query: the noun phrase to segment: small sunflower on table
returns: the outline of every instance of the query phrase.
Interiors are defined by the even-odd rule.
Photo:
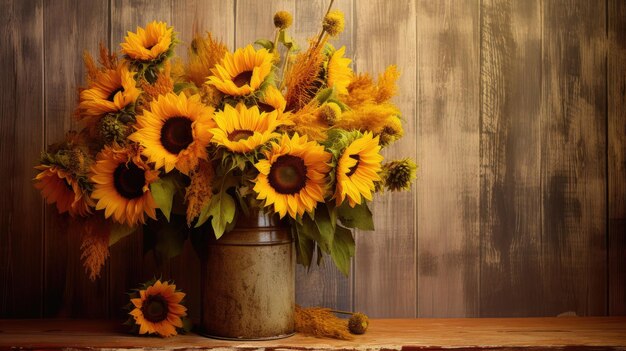
[[[189,321],[186,317],[186,308],[182,304],[185,294],[177,290],[175,285],[167,281],[163,282],[159,279],[154,279],[145,283],[140,288],[129,294],[131,303],[127,306],[130,317],[126,323],[132,328],[133,332],[140,334],[155,334],[163,337],[167,337],[177,335],[179,331],[188,331],[190,328]]]
[[[307,48],[300,50],[288,32],[293,17],[283,10],[275,14],[273,40],[262,39],[231,52],[210,34],[192,38],[186,63],[172,56],[179,41],[171,25],[155,21],[126,35],[119,55],[101,46],[97,61],[88,52],[84,56],[87,75],[74,116],[82,129],[68,132],[66,139],[48,147],[36,169],[35,185],[46,200],[81,228],[82,258],[90,279],[96,279],[109,255],[109,246],[138,231],[157,239],[144,241],[160,260],[180,254],[181,241],[213,234],[218,239],[254,209],[261,209],[290,223],[300,264],[306,266],[327,256],[347,275],[354,250],[353,229],[374,230],[369,204],[376,193],[410,189],[417,167],[409,158],[384,162],[381,151],[403,136],[402,115],[391,99],[396,93],[397,68],[391,65],[375,80],[367,73],[354,74],[345,47],[335,48],[330,42],[344,30],[344,14],[329,9],[324,16],[320,32],[310,40]],[[180,304],[183,295],[169,282],[154,281],[137,292],[131,313],[140,333],[154,333],[164,336],[176,334],[186,310]]]

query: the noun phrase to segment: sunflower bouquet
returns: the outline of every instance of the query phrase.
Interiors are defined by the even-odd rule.
[[[409,189],[417,167],[409,158],[383,163],[382,150],[403,135],[401,112],[390,100],[396,92],[397,68],[391,65],[375,80],[368,74],[354,74],[344,47],[337,49],[330,43],[344,28],[343,13],[328,9],[319,32],[302,51],[287,32],[293,17],[283,10],[274,15],[275,32],[273,40],[262,39],[231,52],[210,34],[194,37],[190,44],[186,61],[175,58],[173,49],[179,42],[172,27],[156,21],[127,34],[118,55],[101,46],[98,60],[84,53],[87,86],[80,90],[75,116],[82,130],[69,132],[64,140],[48,147],[37,167],[36,186],[49,204],[54,203],[60,213],[67,213],[81,231],[83,261],[91,278],[95,279],[108,256],[108,248],[124,237],[138,231],[152,239],[143,241],[163,257],[179,254],[182,240],[213,234],[217,239],[237,225],[237,219],[262,211],[289,223],[295,241],[299,263],[309,266],[316,255],[318,263],[324,255],[329,255],[342,272],[347,274],[354,249],[353,229],[374,230],[369,203],[377,192]]]

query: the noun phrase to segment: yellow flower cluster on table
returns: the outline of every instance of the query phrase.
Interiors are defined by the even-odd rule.
[[[265,211],[289,222],[298,244],[299,263],[309,265],[314,252],[330,255],[343,272],[347,265],[354,245],[350,229],[373,229],[368,202],[373,200],[375,193],[384,190],[408,190],[415,176],[416,164],[407,159],[383,163],[382,150],[403,135],[401,113],[391,100],[397,89],[398,70],[392,65],[375,81],[368,73],[354,74],[346,47],[336,48],[329,42],[344,30],[345,20],[341,12],[328,9],[320,23],[320,33],[301,51],[287,32],[294,20],[288,12],[280,11],[272,18],[276,27],[272,41],[263,39],[232,52],[211,34],[195,36],[190,43],[187,63],[173,58],[174,48],[179,42],[172,27],[157,20],[126,34],[119,53],[110,53],[102,45],[97,60],[87,53],[84,58],[87,71],[86,86],[80,91],[75,116],[83,129],[68,134],[66,140],[50,146],[43,154],[35,181],[46,201],[77,220],[106,224],[96,232],[109,232],[109,243],[114,243],[143,225],[145,232],[170,225],[190,231],[198,228],[219,237],[236,225],[236,217]],[[143,331],[169,335],[173,329],[158,326],[142,312],[143,301],[136,300],[134,314]],[[108,257],[107,247],[91,245],[84,261],[91,276],[97,276],[104,260],[89,259],[89,255]],[[91,240],[91,231],[83,233],[85,242]]]

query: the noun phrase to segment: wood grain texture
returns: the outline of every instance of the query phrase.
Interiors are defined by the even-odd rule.
[[[326,257],[321,267],[313,264],[309,271],[298,264],[296,282],[296,297],[297,303],[306,306],[323,306],[340,310],[352,310],[352,296],[351,285],[353,273],[348,277],[344,276],[335,266],[330,257]],[[329,0],[314,0],[312,1],[300,1],[295,4],[294,23],[290,29],[292,34],[302,48],[307,48],[308,40],[319,34],[322,20],[330,2]],[[345,14],[346,24],[344,31],[336,38],[330,41],[337,48],[346,45],[346,56],[352,58],[354,70],[354,42],[353,27],[354,21],[352,0],[337,0],[333,5],[333,9],[341,10]]]
[[[4,1],[0,2],[0,39],[2,46],[0,61],[0,75],[2,82],[0,97],[0,156],[2,163],[0,170],[0,192],[2,196],[0,200],[0,317],[37,317],[41,315],[42,305],[42,281],[43,239],[44,231],[43,220],[44,210],[41,198],[31,181],[37,173],[34,169],[44,144],[43,78],[43,1]]]
[[[143,233],[140,231],[121,240],[111,248],[110,266],[110,303],[112,316],[121,317],[127,315],[122,309],[128,302],[127,292],[138,287],[143,282],[154,277],[166,279],[170,279],[170,262],[158,264],[151,253],[144,255],[143,250]],[[172,0],[111,0],[111,22],[110,26],[111,50],[120,51],[118,44],[122,42],[128,31],[136,31],[137,26],[143,26],[154,20],[172,23]]]
[[[606,75],[605,2],[571,1],[544,1],[543,11],[542,118],[542,152],[541,156],[542,184],[542,248],[541,257],[544,315],[554,315],[571,311],[579,315],[605,315],[607,306],[606,253],[606,92],[605,79]]]
[[[65,348],[70,349],[149,349],[153,350],[174,349],[257,350],[446,350],[522,350],[526,351],[553,350],[626,350],[626,319],[622,317],[582,318],[568,318],[472,319],[398,319],[394,320],[372,319],[367,332],[350,341],[311,337],[299,334],[285,339],[265,341],[227,341],[211,339],[194,334],[184,335],[169,338],[139,337],[127,334],[119,323],[94,320],[0,320],[0,328],[3,336],[0,340],[0,349],[9,347],[47,349]]]
[[[187,49],[195,34],[205,35],[207,31],[211,32],[215,37],[221,40],[231,49],[234,45],[234,0],[219,1],[184,0],[182,1],[173,1],[171,25],[175,28],[178,38],[181,42],[176,49],[176,55],[184,61],[187,57]],[[180,255],[170,260],[170,273],[178,288],[183,290],[187,294],[185,300],[189,317],[195,321],[199,321],[201,308],[200,285],[200,260],[189,240],[187,240]]]
[[[85,70],[80,52],[86,51],[97,58],[99,42],[108,45],[109,5],[108,1],[85,2],[78,0],[63,0],[44,3],[44,29],[46,37],[44,44],[46,66],[45,71],[44,101],[46,122],[45,134],[47,143],[61,142],[68,130],[80,130],[81,126],[72,118],[72,113],[76,106],[78,88],[85,85]],[[95,317],[108,316],[108,269],[106,265],[101,274],[101,278],[94,282],[90,281],[80,260],[81,235],[71,229],[68,222],[69,216],[59,216],[55,206],[47,206],[46,210],[45,223],[46,228],[45,245],[44,316],[49,317],[70,316]]]
[[[626,102],[626,3],[619,0],[609,0],[607,12],[608,16],[608,57],[607,61],[608,127],[608,214],[609,224],[608,241],[609,259],[608,264],[609,290],[608,315],[626,315]]]
[[[413,193],[385,194],[374,203],[376,232],[357,232],[357,254],[349,279],[342,276],[330,261],[308,273],[299,267],[297,297],[300,304],[362,310],[373,316],[405,317],[488,316],[551,316],[570,311],[580,315],[626,315],[626,17],[626,4],[620,0],[424,0],[392,1],[336,0],[334,6],[346,13],[346,28],[335,46],[346,45],[355,70],[377,76],[388,64],[397,64],[402,73],[399,94],[395,99],[405,116],[405,139],[384,152],[387,159],[413,156],[421,166]],[[157,19],[174,25],[182,42],[176,52],[182,57],[193,32],[211,30],[233,50],[261,38],[273,38],[272,16],[276,10],[288,10],[295,16],[291,32],[301,45],[319,30],[320,17],[330,0],[225,0],[110,0],[88,1],[0,0],[0,90],[0,193],[0,317],[124,317],[121,307],[127,303],[126,292],[152,276],[172,277],[187,293],[192,317],[198,317],[199,296],[195,253],[186,245],[183,255],[159,267],[150,254],[144,258],[141,232],[116,243],[103,277],[96,284],[88,281],[79,262],[79,248],[53,206],[46,207],[32,184],[39,153],[46,145],[59,140],[67,129],[75,127],[70,117],[77,101],[76,88],[84,83],[81,53],[84,48],[95,54],[101,39],[117,52],[126,33]]]
[[[356,232],[356,255],[354,261],[354,309],[368,314],[374,317],[416,317],[416,216],[415,191],[398,193],[385,192],[371,204],[376,230],[372,232]],[[402,112],[404,133],[409,136],[416,136],[416,103],[417,97],[416,74],[416,2],[412,0],[400,2],[371,2],[355,1],[354,18],[355,48],[355,63],[359,72],[368,72],[374,77],[383,72],[388,65],[397,65],[401,73],[398,83],[400,94],[393,99]],[[416,138],[407,136],[383,151],[386,161],[407,157],[416,158]]]
[[[480,175],[481,181],[480,204],[481,252],[480,275],[480,316],[541,316],[544,308],[541,289],[536,285],[541,279],[541,179],[540,175],[541,131],[541,2],[537,0],[519,1],[482,0],[481,13],[481,108]]]
[[[480,140],[479,117],[480,55],[480,3],[475,1],[436,1],[420,0],[417,7],[418,87],[417,105],[418,127],[417,131],[419,175],[417,183],[417,259],[418,317],[432,317],[479,316],[479,268],[480,264],[479,205],[480,190],[479,171],[480,160],[479,153]]]
[[[212,33],[216,38],[222,40],[231,50],[234,46],[235,18],[235,0],[205,1],[207,0],[177,0],[172,3],[172,25],[178,33],[178,38],[182,41],[176,49],[176,55],[184,60],[187,56],[187,50],[195,32],[204,35],[207,31]]]
[[[294,1],[286,0],[275,0],[268,2],[263,2],[252,0],[237,0],[235,5],[235,48],[244,47],[249,44],[253,44],[258,39],[263,39],[274,40],[274,32],[273,17],[274,13],[280,10],[284,10],[294,14],[296,5]]]

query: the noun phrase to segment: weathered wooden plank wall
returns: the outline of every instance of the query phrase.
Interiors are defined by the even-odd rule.
[[[541,163],[542,203],[542,246],[541,265],[544,313],[557,313],[570,310],[585,314],[606,314],[606,234],[606,151],[606,13],[605,2],[573,1],[547,1],[543,7],[542,106],[541,126],[542,136]]]
[[[354,290],[354,308],[373,315],[391,315],[401,317],[415,316],[416,310],[416,209],[414,193],[387,193],[376,200],[371,210],[376,214],[376,232],[359,232],[356,236],[357,250],[353,268]],[[403,94],[395,100],[404,115],[406,137],[383,153],[386,158],[416,157],[416,121],[415,117],[417,96],[416,78],[416,2],[411,0],[402,2],[375,2],[367,3],[356,1],[355,13],[356,57],[356,70],[371,72],[375,76],[382,72],[387,65],[396,64],[403,73],[398,83]]]
[[[45,144],[63,139],[67,130],[79,127],[72,116],[77,100],[76,93],[84,81],[85,72],[81,53],[85,50],[97,54],[99,42],[108,43],[109,7],[108,2],[86,2],[78,0],[65,0],[57,2],[44,2],[44,57],[45,67],[53,67],[57,69],[44,69],[44,82]],[[71,316],[77,314],[88,316],[98,316],[108,313],[109,298],[108,279],[102,279],[92,283],[85,274],[79,259],[79,255],[75,254],[80,247],[80,241],[75,231],[68,227],[68,221],[59,216],[54,207],[45,207],[44,261],[44,294],[46,302],[44,306],[44,316]],[[102,274],[107,278],[109,270],[107,266]],[[65,38],[63,46],[56,38]],[[53,32],[55,37],[49,38]]]
[[[619,0],[609,0],[607,10],[608,34],[607,85],[608,121],[607,125],[608,139],[608,218],[609,222],[608,245],[609,254],[608,265],[608,286],[609,292],[608,311],[610,315],[626,315],[626,253],[624,249],[626,244],[626,121],[626,3]]]
[[[541,99],[541,1],[484,1],[481,8],[482,57],[481,68],[481,203],[480,211],[481,229],[481,296],[480,303],[481,315],[510,315],[521,316],[542,314],[542,293],[533,282],[541,278],[541,209],[540,202],[541,192],[540,163],[541,141],[540,137]],[[508,296],[508,300],[497,298],[500,296]]]
[[[419,0],[417,11],[418,88],[417,117],[419,122],[417,137],[420,170],[417,185],[417,219],[418,317],[447,316],[479,316],[479,188],[479,90],[480,68],[480,3],[476,1],[457,2],[452,0],[438,1]]]
[[[388,64],[397,64],[402,72],[399,95],[394,99],[404,113],[406,138],[386,151],[385,157],[415,157],[421,168],[413,192],[382,196],[373,204],[378,231],[356,233],[357,251],[350,277],[343,277],[331,263],[297,273],[297,300],[302,304],[361,310],[376,317],[549,316],[571,311],[579,315],[626,314],[626,22],[626,5],[620,0],[502,0],[388,1],[336,0],[334,5],[346,14],[346,30],[336,44],[347,46],[355,70],[380,74]],[[95,54],[99,40],[114,51],[127,32],[156,18],[173,24],[183,42],[188,42],[194,32],[211,31],[231,48],[245,45],[260,37],[272,37],[272,14],[281,8],[293,13],[296,24],[292,34],[302,43],[317,32],[320,18],[329,1],[177,0],[1,0],[0,111],[0,193],[0,318],[54,316],[121,317],[126,291],[154,275],[174,279],[187,292],[193,318],[197,318],[199,302],[198,262],[188,245],[181,256],[159,267],[152,256],[143,257],[141,235],[125,238],[114,247],[101,279],[93,284],[83,274],[71,228],[54,214],[54,208],[44,206],[31,181],[39,152],[71,127],[77,88],[85,83],[80,53],[85,49]],[[183,45],[176,54],[186,57]]]
[[[25,2],[5,0],[0,3],[3,10],[0,14],[0,36],[3,46],[0,56],[0,76],[2,80],[0,95],[0,153],[1,157],[0,178],[0,229],[0,315],[9,317],[36,316],[42,313],[44,238],[45,232],[43,203],[32,186],[33,170],[32,161],[36,160],[45,142],[44,97],[43,85],[44,81],[43,61],[44,29],[43,0]]]

